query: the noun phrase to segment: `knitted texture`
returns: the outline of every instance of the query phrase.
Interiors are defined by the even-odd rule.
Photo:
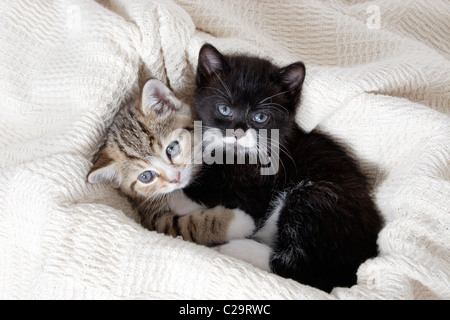
[[[0,299],[93,299],[181,298],[194,299],[422,299],[431,298],[450,299],[450,62],[450,4],[447,0],[399,1],[377,0],[362,3],[355,1],[272,1],[114,0],[23,0],[17,1],[1,0],[0,5]],[[136,221],[136,216],[127,201],[108,185],[90,185],[86,181],[92,158],[121,103],[138,92],[138,88],[149,78],[158,78],[166,83],[182,98],[188,99],[193,87],[199,47],[207,40],[225,53],[242,52],[256,54],[282,66],[300,60],[306,62],[307,74],[297,120],[306,131],[316,128],[331,135],[348,146],[372,181],[375,199],[387,223],[379,235],[380,256],[363,263],[358,271],[358,284],[351,288],[336,288],[329,294],[258,269],[204,247],[145,230]]]

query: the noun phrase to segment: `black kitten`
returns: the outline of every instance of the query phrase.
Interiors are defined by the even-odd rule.
[[[264,59],[246,56],[224,56],[212,46],[207,44],[200,51],[197,75],[197,87],[194,97],[195,109],[205,131],[214,127],[215,145],[214,152],[235,151],[234,157],[223,155],[224,160],[235,160],[240,149],[246,152],[246,164],[205,164],[201,175],[185,191],[189,197],[210,207],[221,205],[230,208],[240,208],[251,215],[259,227],[252,239],[235,240],[220,247],[219,251],[245,260],[255,265],[312,286],[328,291],[337,286],[350,286],[356,283],[356,272],[359,265],[367,259],[377,255],[377,236],[382,224],[381,218],[370,196],[368,183],[355,162],[343,148],[324,135],[317,132],[305,133],[296,123],[294,118],[305,74],[305,68],[301,61],[280,69]],[[268,151],[273,163],[262,163],[259,158],[252,165],[248,163],[252,152],[261,151],[261,141],[268,135],[266,146],[279,146],[279,150]],[[277,168],[273,156],[279,157],[278,171],[271,175],[261,174],[263,169],[271,166]]]

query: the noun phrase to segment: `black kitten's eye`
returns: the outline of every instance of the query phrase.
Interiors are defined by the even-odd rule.
[[[138,176],[138,180],[144,183],[149,183],[155,178],[156,174],[155,172],[151,171],[146,171],[142,173],[141,173],[139,177]]]
[[[226,117],[230,117],[232,115],[232,111],[231,108],[225,105],[219,105],[218,108],[219,113],[224,116]]]
[[[179,142],[178,141],[174,141],[170,143],[166,150],[166,153],[169,158],[170,159],[174,157],[179,154],[180,150]]]
[[[253,116],[252,120],[257,123],[263,123],[267,122],[267,121],[269,117],[264,113],[258,113]]]

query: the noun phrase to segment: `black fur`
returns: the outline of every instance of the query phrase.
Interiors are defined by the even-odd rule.
[[[221,205],[231,208],[238,207],[251,215],[260,226],[264,223],[271,208],[279,195],[284,193],[285,203],[278,220],[278,238],[271,257],[270,266],[275,273],[327,291],[336,286],[350,286],[355,284],[357,267],[367,259],[377,255],[376,239],[383,222],[369,194],[369,185],[356,163],[343,148],[328,137],[317,132],[305,133],[295,122],[295,109],[299,101],[305,70],[304,64],[298,62],[281,69],[265,60],[247,56],[224,56],[210,45],[205,45],[200,52],[197,74],[197,87],[194,97],[196,111],[204,126],[224,129],[279,129],[281,146],[280,159],[280,169],[275,176],[260,176],[260,164],[254,165],[204,165],[202,173],[195,182],[185,190],[190,197],[211,207]],[[271,118],[261,126],[251,122],[251,114],[257,110],[265,110]],[[234,117],[230,120],[217,113],[217,104],[225,104],[233,110]]]

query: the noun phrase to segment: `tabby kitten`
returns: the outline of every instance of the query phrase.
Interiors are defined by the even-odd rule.
[[[88,182],[92,183],[109,182],[127,197],[141,218],[142,225],[147,228],[176,237],[180,235],[186,240],[206,245],[222,244],[232,239],[242,238],[253,233],[254,224],[251,218],[239,209],[230,210],[220,206],[208,209],[193,202],[183,195],[181,188],[185,187],[195,175],[199,168],[193,164],[191,153],[193,146],[193,122],[190,107],[178,100],[164,84],[157,80],[150,80],[144,86],[140,99],[129,105],[125,105],[119,110],[106,134],[106,138],[96,157],[95,162],[88,176]]]
[[[257,224],[257,232],[249,239],[234,240],[217,248],[221,252],[247,261],[261,268],[315,287],[328,291],[337,286],[350,286],[356,283],[356,271],[361,263],[377,254],[377,236],[382,224],[381,218],[369,195],[370,191],[366,177],[362,174],[355,160],[348,155],[344,148],[325,135],[315,131],[307,133],[296,124],[295,115],[306,70],[300,61],[280,69],[264,59],[242,55],[223,56],[214,46],[206,44],[200,49],[196,80],[197,86],[194,96],[195,109],[205,129],[215,128],[218,135],[211,143],[217,143],[216,150],[243,150],[248,154],[260,150],[262,129],[266,129],[270,144],[276,143],[272,129],[277,129],[279,146],[279,169],[274,175],[261,175],[261,169],[266,165],[259,161],[254,164],[205,164],[202,173],[184,191],[190,198],[211,207],[222,205],[229,208],[240,208],[252,216]],[[256,139],[250,134],[257,131]]]

